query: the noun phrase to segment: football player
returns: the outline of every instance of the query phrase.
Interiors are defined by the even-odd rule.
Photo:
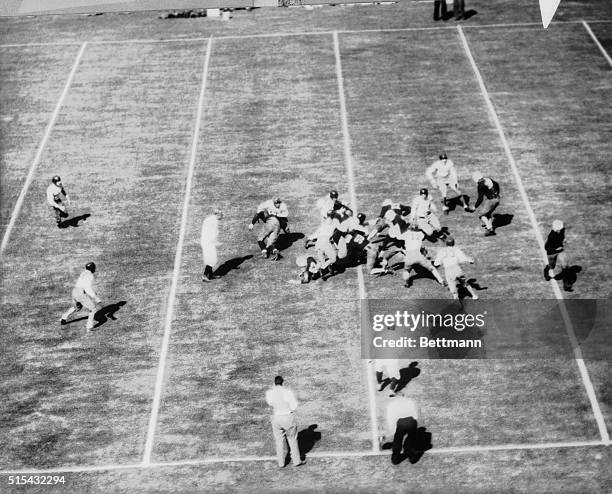
[[[53,176],[51,182],[51,183],[46,190],[46,200],[53,213],[54,214],[57,226],[61,228],[63,223],[63,220],[68,217],[67,207],[70,203],[70,200],[62,183],[60,176]]]
[[[441,248],[434,262],[434,266],[444,266],[446,281],[453,299],[458,299],[458,287],[462,286],[466,288],[474,300],[478,299],[477,294],[467,281],[464,273],[460,265],[465,262],[474,263],[474,259],[466,255],[459,247],[455,246],[455,240],[449,237],[446,241],[446,247]]]
[[[448,200],[448,190],[451,189],[457,196],[465,211],[473,213],[474,209],[468,206],[462,193],[458,187],[458,182],[456,170],[453,161],[448,158],[445,152],[439,155],[439,159],[427,168],[425,174],[432,187],[440,190],[442,196],[443,212],[447,215],[449,211]]]
[[[432,237],[434,233],[444,240],[445,235],[443,231],[439,220],[435,213],[437,212],[437,208],[429,195],[427,188],[421,188],[418,196],[415,197],[411,205],[411,209],[410,224],[415,225],[428,237]]]
[[[94,324],[94,317],[97,311],[97,305],[101,303],[100,299],[97,295],[93,287],[94,279],[94,274],[96,271],[96,266],[94,262],[90,262],[85,265],[85,269],[81,273],[75,284],[72,293],[73,304],[61,317],[60,323],[63,325],[67,324],[67,318],[75,312],[79,311],[84,307],[89,310],[89,313],[86,326],[87,331],[93,330]]]
[[[288,209],[286,204],[279,198],[274,198],[260,204],[248,228],[252,230],[255,224],[260,221],[264,224],[257,238],[257,242],[262,254],[262,257],[267,258],[271,256],[271,260],[280,260],[280,253],[276,246],[276,242],[280,234],[281,229],[286,233],[290,232],[288,224]]]
[[[547,281],[556,278],[555,269],[557,265],[561,268],[560,274],[563,281],[564,290],[568,291],[572,291],[572,283],[568,276],[569,272],[569,261],[566,253],[564,249],[565,235],[565,230],[563,222],[557,219],[552,222],[552,228],[545,244],[545,249],[547,254],[548,262],[544,269],[544,276]]]
[[[473,180],[477,185],[477,189],[478,197],[475,204],[475,208],[479,208],[477,214],[486,230],[484,235],[489,236],[496,235],[493,224],[492,215],[495,210],[498,206],[500,202],[500,188],[498,183],[490,178],[484,176],[479,172],[474,172],[472,176]]]

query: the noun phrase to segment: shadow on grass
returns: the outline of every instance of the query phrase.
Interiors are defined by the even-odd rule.
[[[508,225],[512,222],[514,215],[510,214],[493,214],[492,219],[493,226],[494,228],[498,228],[503,227]]]
[[[81,215],[73,217],[67,220],[64,220],[59,226],[60,228],[77,227],[79,226],[79,221],[86,221],[91,215],[90,213],[86,213]]]
[[[564,291],[573,291],[573,285],[577,282],[578,274],[583,270],[582,266],[578,265],[574,265],[561,272],[554,276],[556,280],[563,280]]]
[[[94,328],[98,328],[104,324],[109,320],[116,320],[115,313],[128,302],[124,301],[118,301],[120,302],[113,303],[106,306],[97,311],[94,317],[97,323],[95,324]]]
[[[214,271],[213,276],[218,277],[222,277],[229,273],[230,271],[240,269],[239,266],[245,261],[252,258],[254,255],[246,255],[248,256],[239,257],[231,259],[226,261],[222,264]]]
[[[279,251],[282,251],[287,249],[297,241],[304,238],[306,236],[302,233],[298,232],[285,233],[287,234],[280,235],[276,243],[276,246]]]
[[[463,18],[465,20],[467,20],[472,17],[478,14],[478,13],[476,10],[472,9],[465,11]]]
[[[430,279],[434,281],[437,281],[435,277],[432,272],[423,267],[419,265],[415,265],[411,268],[415,273],[409,277],[406,281],[406,288],[410,288],[414,282],[419,279]]]
[[[405,388],[410,381],[420,375],[421,371],[418,367],[418,361],[412,361],[407,368],[400,369],[400,378],[394,392],[398,392]]]
[[[310,452],[314,447],[317,442],[321,440],[322,433],[315,430],[318,428],[318,424],[313,424],[308,427],[298,432],[297,439],[299,449],[300,453],[300,461],[304,461],[306,457],[306,454]],[[290,454],[288,452],[284,463],[288,464],[291,459]]]

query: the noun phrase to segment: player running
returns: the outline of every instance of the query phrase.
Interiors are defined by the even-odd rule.
[[[484,236],[489,236],[496,235],[493,224],[492,215],[495,210],[498,206],[500,202],[500,188],[498,183],[490,178],[484,176],[479,172],[474,172],[472,176],[473,180],[477,185],[477,189],[478,197],[475,204],[475,208],[480,208],[477,214],[486,229]]]
[[[279,198],[275,198],[264,202],[259,205],[255,214],[248,228],[252,230],[255,223],[261,221],[263,224],[261,231],[257,238],[258,245],[261,250],[262,257],[267,258],[271,257],[272,260],[280,260],[280,253],[276,246],[276,243],[280,234],[281,229],[286,233],[290,232],[288,224],[288,209],[286,204]]]
[[[60,176],[54,176],[51,181],[51,183],[46,190],[46,200],[51,209],[54,214],[57,226],[61,229],[63,222],[63,220],[69,216],[67,209],[67,205],[70,205],[70,201],[62,182]]]
[[[458,287],[462,286],[467,289],[474,300],[478,299],[477,294],[467,281],[464,273],[460,265],[462,263],[468,262],[473,265],[474,259],[467,256],[459,247],[455,246],[455,240],[449,237],[446,241],[446,247],[441,248],[433,264],[437,266],[443,265],[445,272],[446,282],[453,298],[458,300]]]
[[[472,212],[475,210],[469,207],[465,200],[464,196],[458,187],[457,173],[453,161],[447,158],[446,152],[439,155],[439,159],[427,168],[425,174],[432,187],[440,190],[442,196],[443,212],[447,215],[449,211],[448,200],[448,189],[452,190],[457,196],[463,207],[466,212]]]
[[[86,326],[86,331],[91,331],[94,326],[94,317],[97,311],[97,304],[101,303],[100,299],[97,295],[93,287],[94,279],[94,274],[96,271],[96,266],[94,262],[90,262],[85,265],[85,269],[81,273],[72,291],[73,306],[68,309],[61,317],[60,321],[61,325],[67,325],[67,318],[75,312],[79,311],[84,307],[89,310],[88,320]]]

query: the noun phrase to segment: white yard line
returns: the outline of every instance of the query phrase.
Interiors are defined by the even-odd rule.
[[[338,32],[333,32],[333,37],[336,66],[336,75],[339,95],[344,156],[347,174],[350,199],[351,204],[356,213],[359,209],[355,190],[354,169],[352,161],[351,143],[348,125],[348,119],[346,107],[344,84],[340,54],[338,36]],[[375,452],[379,451],[378,428],[375,385],[374,380],[374,370],[372,364],[365,360],[362,360],[368,388],[368,393],[370,413],[370,417],[372,449]],[[367,299],[363,274],[362,267],[358,266],[357,271],[360,301],[363,301]]]
[[[56,467],[46,469],[22,468],[11,470],[0,470],[0,475],[43,474],[78,473],[91,473],[118,470],[136,470],[194,466],[224,463],[246,463],[270,461],[275,462],[277,457],[271,456],[237,456],[233,457],[216,457],[160,462],[156,462],[119,465],[117,464]],[[499,451],[509,451],[559,449],[567,449],[589,447],[608,447],[612,445],[609,441],[566,441],[558,442],[527,444],[473,445],[475,446],[431,448],[425,455],[439,455],[463,453],[485,453]],[[314,452],[306,454],[308,458],[348,458],[378,456],[386,456],[390,454],[390,450],[378,451],[340,451]]]
[[[47,143],[69,89],[88,43],[84,42],[81,46],[65,84],[62,92],[53,112],[50,120],[45,130],[34,159],[30,167],[23,186],[17,199],[9,222],[0,245],[0,258],[2,257],[9,241],[13,228],[22,208],[24,200],[35,174],[37,167],[40,162]]]
[[[194,172],[198,145],[198,139],[203,111],[207,77],[212,45],[212,36],[208,39],[202,74],[202,80],[193,135],[190,158],[183,205],[178,242],[176,250],[172,280],[167,306],[163,337],[155,386],[154,395],[142,462],[143,466],[149,465],[152,451],[165,375],[165,370],[169,344],[172,322],[183,248],[186,232],[189,205]]]
[[[612,59],[609,55],[605,49],[601,44],[591,29],[587,22],[583,20],[581,22],[601,52],[602,54],[605,58],[610,66],[612,66]]]
[[[233,39],[268,38],[282,37],[303,36],[331,35],[334,31],[340,34],[358,34],[394,32],[431,31],[453,30],[455,26],[448,25],[442,26],[395,28],[360,29],[350,30],[324,31],[287,32],[275,33],[267,33],[247,35],[237,35],[215,36],[216,40]],[[187,38],[143,39],[108,40],[91,40],[87,42],[92,45],[107,44],[144,44],[165,43],[198,42],[207,41],[209,37],[193,37]],[[463,25],[463,29],[482,29],[499,28],[528,27],[541,28],[541,22],[525,22],[519,23],[470,24]],[[68,41],[64,42],[47,42],[0,44],[0,49],[45,46],[68,46],[82,44],[78,41]],[[555,21],[550,25],[566,25],[581,24],[586,21]],[[612,23],[612,20],[589,20],[590,23]]]
[[[500,121],[494,107],[479,70],[473,57],[466,38],[461,27],[457,26],[458,33],[463,44],[466,55],[471,65],[487,107],[497,131],[514,176],[518,189],[526,210],[539,246],[544,265],[548,263],[544,240],[518,170]],[[565,304],[563,296],[556,281],[551,280],[550,284],[555,295],[559,301],[559,305],[564,321],[567,334],[574,349],[574,355],[599,431],[602,441],[606,442],[610,440],[607,428],[587,369]]]

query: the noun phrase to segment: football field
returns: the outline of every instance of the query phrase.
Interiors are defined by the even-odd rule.
[[[152,13],[0,19],[0,91],[2,322],[0,332],[0,492],[23,492],[24,486],[9,484],[9,476],[64,475],[66,484],[27,486],[28,492],[253,492],[389,492],[605,492],[612,489],[610,428],[612,423],[611,362],[587,344],[575,354],[544,359],[424,360],[405,391],[419,403],[433,446],[418,463],[393,466],[377,439],[384,431],[385,394],[377,391],[372,364],[360,357],[360,300],[365,299],[447,299],[449,290],[423,277],[406,290],[399,276],[372,277],[362,265],[326,280],[294,285],[305,238],[319,226],[315,200],[334,189],[356,210],[374,218],[387,197],[407,204],[427,182],[424,169],[444,150],[457,165],[460,187],[475,200],[472,171],[481,171],[501,183],[497,236],[484,237],[478,218],[457,208],[441,218],[457,242],[477,262],[465,268],[483,300],[611,299],[612,291],[611,183],[608,158],[612,155],[612,7],[605,2],[572,2],[546,31],[538,23],[537,2],[521,1],[513,11],[502,12],[502,1],[469,3],[478,13],[463,23],[432,23],[430,3],[238,11],[226,27],[211,18],[162,20]],[[279,373],[299,399],[298,419],[307,465],[278,470],[264,392]],[[282,260],[261,259],[255,231],[247,228],[258,204],[277,195],[289,205],[291,233],[281,237]],[[84,265],[92,260],[98,266],[96,288],[104,304],[95,331],[86,332],[84,317],[60,327],[60,316],[71,304],[70,290]],[[566,223],[571,265],[581,267],[572,293],[543,278],[545,236],[557,217]],[[218,206],[221,210],[218,280],[202,284],[201,223]],[[71,215],[81,219],[58,229],[45,202],[45,190],[53,175],[60,175],[72,200]],[[559,341],[571,341],[571,324],[557,328]]]

